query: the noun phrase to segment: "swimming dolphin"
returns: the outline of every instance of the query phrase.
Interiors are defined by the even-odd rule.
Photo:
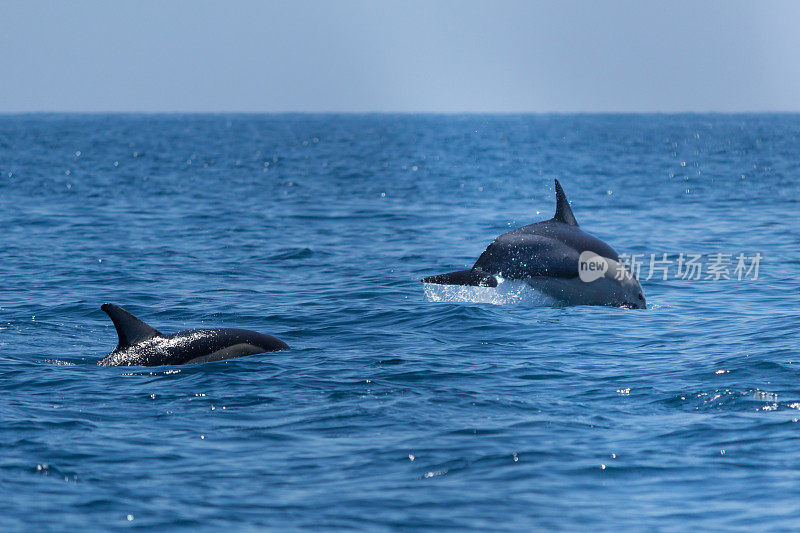
[[[96,363],[101,366],[144,366],[177,365],[209,362],[280,350],[289,349],[288,345],[275,337],[247,330],[237,329],[199,329],[183,331],[168,335],[164,335],[119,306],[107,303],[100,307],[112,319],[119,337],[118,347],[107,356]]]
[[[497,237],[480,256],[471,269],[428,277],[420,280],[424,283],[496,287],[499,277],[506,279],[520,279],[549,296],[569,305],[604,305],[637,308],[645,308],[646,304],[642,289],[638,281],[620,260],[616,251],[599,239],[583,231],[578,225],[560,183],[555,179],[557,201],[556,212],[552,219],[520,227]]]

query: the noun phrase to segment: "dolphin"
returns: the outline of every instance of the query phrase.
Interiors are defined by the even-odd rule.
[[[498,278],[524,280],[532,287],[564,304],[571,305],[602,305],[635,308],[646,308],[644,294],[638,281],[621,261],[616,251],[604,242],[580,228],[561,185],[555,180],[557,202],[555,216],[551,219],[520,227],[497,237],[480,256],[471,269],[422,278],[422,283],[494,287],[498,286]]]
[[[107,356],[96,363],[101,366],[144,366],[177,365],[209,362],[262,353],[288,349],[288,345],[275,337],[243,329],[198,329],[183,331],[168,335],[164,335],[124,309],[114,304],[106,303],[100,307],[113,321],[119,337],[118,346]]]

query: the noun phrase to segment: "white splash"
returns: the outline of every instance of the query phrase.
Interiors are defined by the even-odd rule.
[[[427,301],[433,302],[478,303],[497,305],[550,306],[560,305],[558,301],[533,288],[522,280],[505,280],[498,277],[498,287],[481,287],[456,285],[424,284],[424,296]]]

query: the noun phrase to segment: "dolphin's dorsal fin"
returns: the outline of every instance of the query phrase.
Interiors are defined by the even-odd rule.
[[[555,181],[557,201],[556,211],[553,219],[568,225],[578,226],[577,220],[574,216],[564,191],[557,179]]]
[[[105,302],[100,308],[110,317],[114,324],[119,338],[118,348],[124,348],[133,344],[147,340],[157,336],[161,336],[161,333],[119,306]]]

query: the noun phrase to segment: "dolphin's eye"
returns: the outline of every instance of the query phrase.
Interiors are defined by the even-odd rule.
[[[641,301],[643,301],[643,295],[641,293],[638,295],[638,299]]]

